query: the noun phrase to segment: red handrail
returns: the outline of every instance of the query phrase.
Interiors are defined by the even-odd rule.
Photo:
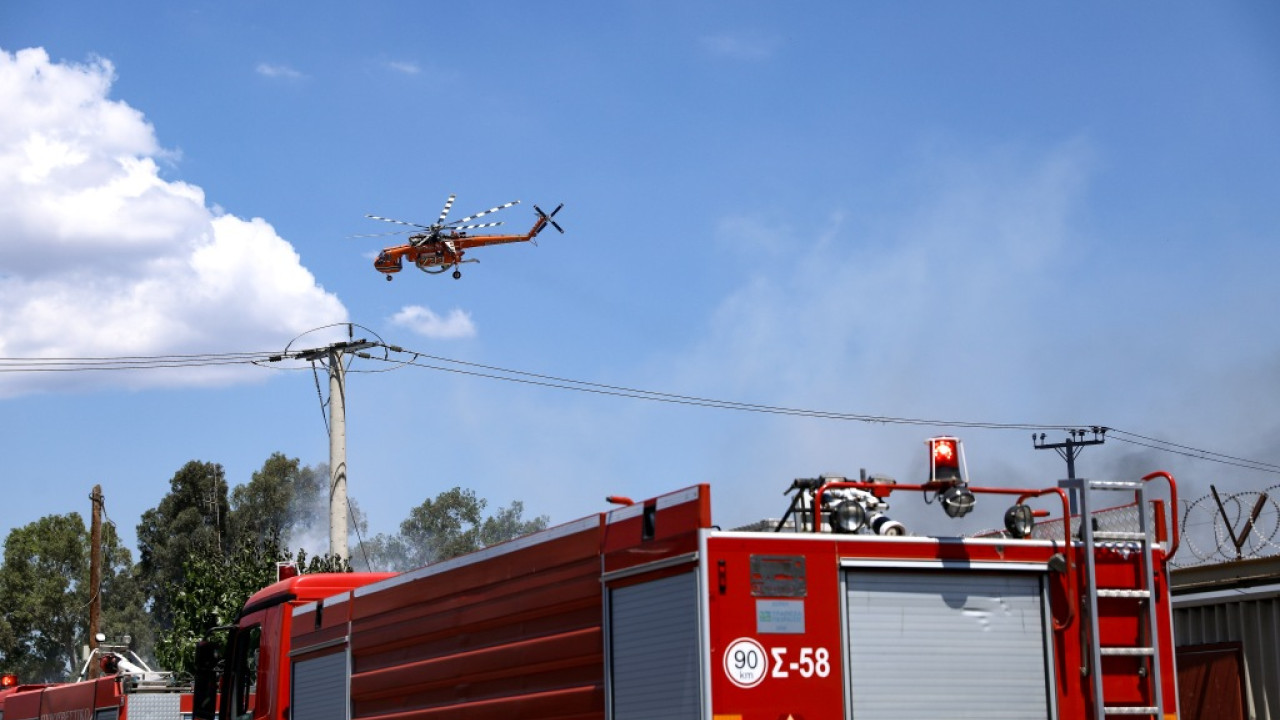
[[[1170,550],[1166,555],[1166,560],[1176,553],[1180,543],[1180,530],[1178,517],[1179,509],[1176,481],[1170,473],[1163,471],[1155,471],[1143,477],[1142,481],[1149,481],[1157,477],[1165,479],[1169,485],[1171,505],[1169,514],[1170,518],[1171,536]]]
[[[1016,504],[1021,504],[1028,499],[1053,494],[1058,495],[1063,507],[1063,555],[1066,564],[1065,573],[1067,580],[1067,619],[1060,623],[1055,617],[1054,622],[1055,630],[1066,630],[1075,620],[1074,600],[1077,596],[1075,575],[1072,571],[1072,561],[1073,549],[1071,536],[1070,507],[1066,492],[1060,488],[1027,489],[987,487],[965,485],[973,493],[1019,495]],[[813,518],[813,533],[821,532],[821,508],[823,495],[830,489],[851,488],[869,491],[876,490],[890,493],[895,490],[939,491],[951,487],[951,483],[905,484],[890,484],[848,481],[829,481],[818,488],[814,495]]]

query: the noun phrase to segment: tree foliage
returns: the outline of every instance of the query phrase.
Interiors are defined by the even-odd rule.
[[[304,549],[289,553],[305,537],[313,548],[327,534],[328,468],[308,466],[275,452],[246,484],[230,489],[220,464],[191,460],[172,476],[169,490],[156,507],[145,511],[137,528],[139,562],[135,565],[110,524],[104,525],[101,631],[113,638],[132,635],[134,649],[145,657],[156,657],[161,668],[191,672],[195,643],[216,627],[234,623],[249,596],[275,581],[277,561],[293,560],[303,572],[350,572],[353,564],[330,554],[309,556]],[[12,531],[6,540],[0,583],[0,663],[29,681],[61,681],[78,668],[79,648],[87,642],[89,599],[89,536],[80,514],[53,515]],[[453,487],[413,508],[396,534],[376,536],[354,552],[363,569],[404,570],[461,555],[544,528],[549,518],[523,519],[523,503],[516,501],[486,516],[487,502],[468,489]],[[352,498],[351,507],[358,538],[368,524]]]
[[[547,515],[524,521],[522,501],[515,501],[508,507],[499,509],[494,516],[484,517],[483,513],[488,501],[478,497],[473,490],[455,487],[427,500],[411,510],[408,518],[400,524],[400,533],[393,535],[380,534],[368,543],[368,562],[364,561],[364,554],[357,554],[358,565],[368,564],[368,569],[402,571],[449,559],[545,528],[549,520]]]
[[[157,507],[144,512],[137,528],[137,536],[140,556],[140,571],[156,623],[163,630],[173,625],[173,595],[186,582],[184,564],[190,558],[203,556],[224,557],[230,546],[229,528],[230,524],[227,483],[221,465],[193,460],[180,469],[170,481],[170,490]]]
[[[249,483],[235,487],[230,497],[232,534],[236,543],[243,539],[290,538],[296,533],[304,533],[317,526],[327,517],[327,468],[302,467],[298,458],[291,459],[280,453],[274,453],[264,464],[262,469],[253,473]]]
[[[319,523],[321,501],[327,502],[327,469],[302,467],[299,461],[275,452],[245,485],[238,485],[230,492],[228,519],[228,548],[208,546],[208,551],[186,557],[181,569],[182,582],[168,600],[170,625],[162,631],[156,654],[162,666],[179,672],[193,670],[195,642],[206,637],[212,628],[232,624],[251,595],[275,581],[277,561],[294,561],[302,572],[350,572],[350,563],[327,554],[308,558],[304,549],[291,557],[286,543],[291,534]],[[178,503],[174,490],[165,500],[172,498]]]
[[[93,597],[89,583],[90,547],[88,531],[79,513],[52,515],[11,531],[4,544],[4,563],[0,570],[0,606],[6,610],[0,621],[0,664],[29,682],[66,680],[78,667],[80,647],[87,642],[90,603]],[[116,638],[129,633],[143,652],[149,649],[150,631],[141,603],[142,592],[129,551],[121,546],[112,525],[103,527],[100,631]]]
[[[87,621],[88,594],[84,585],[76,580],[86,576],[88,568],[84,523],[77,513],[47,516],[32,524],[11,531],[5,543],[5,564],[0,576],[0,601],[6,609],[13,645],[4,649],[5,666],[25,679],[45,681],[63,680],[70,674],[76,655],[76,643],[83,634],[83,619]]]
[[[184,563],[184,583],[172,597],[173,626],[161,634],[156,653],[160,666],[181,673],[194,673],[195,643],[208,637],[214,628],[234,624],[241,610],[254,593],[276,582],[277,561],[294,561],[301,572],[351,572],[350,564],[341,558],[328,555],[308,557],[303,550],[293,557],[283,548],[278,537],[259,538],[244,535],[227,557],[193,556]]]

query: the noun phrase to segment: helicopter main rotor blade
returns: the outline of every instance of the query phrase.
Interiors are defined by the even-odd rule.
[[[348,238],[369,238],[390,236],[411,234],[421,232],[418,230],[407,230],[403,231],[396,231],[383,233],[369,234],[360,234],[345,236]]]
[[[505,221],[494,222],[454,227],[450,226],[450,230],[458,231],[499,226],[505,224]]]
[[[437,221],[436,226],[443,225],[446,218],[450,211],[456,197],[454,194],[450,194]]]
[[[406,222],[390,218],[368,214],[365,217],[372,219],[423,229],[431,229],[431,226],[420,225],[420,224]]]
[[[493,213],[520,203],[521,201],[517,200],[498,206],[494,207],[467,217],[449,224],[451,225],[455,225],[468,222],[488,214]]]

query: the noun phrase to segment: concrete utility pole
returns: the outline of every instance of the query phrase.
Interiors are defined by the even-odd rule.
[[[330,402],[330,503],[330,554],[349,559],[346,447],[345,393],[345,368],[342,361],[342,350],[332,345],[329,350]]]
[[[376,345],[377,343],[360,340],[332,344],[326,347],[302,351],[295,356],[299,359],[313,361],[324,358],[328,365],[330,385],[329,409],[330,471],[330,554],[349,560],[348,533],[347,465],[346,456],[345,383],[346,369],[343,362],[344,354],[352,354]]]
[[[95,485],[90,496],[91,502],[91,532],[89,593],[90,597],[88,631],[89,644],[91,651],[98,647],[97,637],[100,625],[101,605],[100,589],[101,585],[102,550],[102,524],[101,519],[103,503],[103,497],[100,485]],[[91,664],[89,671],[89,679],[96,678],[100,672],[96,664]]]

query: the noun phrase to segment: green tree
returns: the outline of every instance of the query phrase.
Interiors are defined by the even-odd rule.
[[[396,535],[380,534],[368,543],[368,569],[378,569],[402,571],[441,561],[477,550],[545,528],[550,520],[546,515],[529,520],[523,520],[523,502],[515,501],[508,507],[499,509],[494,516],[484,517],[485,499],[477,497],[473,490],[454,487],[412,509]],[[364,553],[355,553],[358,564],[364,565]]]
[[[157,560],[153,567],[176,581],[164,599],[167,624],[161,632],[156,652],[161,666],[181,672],[191,672],[196,642],[208,636],[212,628],[233,623],[247,600],[259,590],[275,582],[277,561],[294,560],[302,572],[350,572],[350,563],[327,554],[308,558],[304,550],[291,557],[287,539],[316,525],[326,511],[328,471],[326,467],[303,467],[298,459],[274,452],[244,485],[236,485],[228,494],[220,465],[190,462],[174,478],[170,494],[143,520],[155,527],[193,526],[205,536],[191,544],[204,550],[187,554],[175,570],[172,562],[177,545],[161,543],[148,544]],[[222,526],[205,508],[221,509]],[[156,594],[157,606],[163,596]]]
[[[140,559],[140,574],[158,627],[165,630],[173,626],[173,594],[185,584],[184,564],[188,559],[202,556],[220,559],[225,556],[230,545],[228,491],[223,469],[220,464],[191,461],[178,471],[170,481],[171,489],[157,507],[144,512],[137,530]]]
[[[11,531],[4,544],[4,564],[0,568],[0,606],[6,609],[0,624],[0,665],[30,681],[62,681],[78,668],[79,648],[87,642],[89,607],[92,597],[89,585],[89,534],[80,515],[53,515]],[[103,531],[100,631],[117,638],[127,634],[136,639],[134,646],[143,653],[150,649],[151,627],[143,608],[143,596],[128,549],[122,547],[112,525],[106,524]]]
[[[304,532],[319,524],[327,512],[327,467],[312,468],[301,466],[300,461],[277,452],[271,455],[260,470],[253,474],[249,483],[234,487],[230,498],[232,535],[235,543],[247,537],[257,541],[275,537],[290,539],[298,530]]]
[[[204,555],[193,556],[184,563],[184,582],[171,599],[173,615],[172,627],[161,633],[156,652],[161,667],[181,673],[194,673],[195,643],[209,637],[212,629],[233,624],[249,598],[258,591],[276,582],[277,561],[294,561],[302,572],[351,572],[351,565],[339,557],[324,555],[308,558],[303,550],[292,557],[285,551],[277,537],[257,538],[245,535],[230,555],[223,557]]]
[[[233,624],[248,597],[275,581],[276,561],[284,555],[276,539],[255,542],[246,537],[228,556],[209,554],[192,555],[183,562],[183,582],[170,597],[171,626],[160,633],[156,654],[161,666],[179,673],[194,672],[195,646],[198,641],[207,637],[212,628]]]
[[[10,532],[5,543],[5,562],[0,574],[0,603],[5,609],[12,636],[12,645],[4,650],[4,666],[29,681],[64,681],[71,672],[77,655],[76,647],[83,634],[82,617],[87,618],[88,595],[85,588],[76,580],[87,575],[88,567],[84,523],[77,513],[66,515],[52,515]]]

